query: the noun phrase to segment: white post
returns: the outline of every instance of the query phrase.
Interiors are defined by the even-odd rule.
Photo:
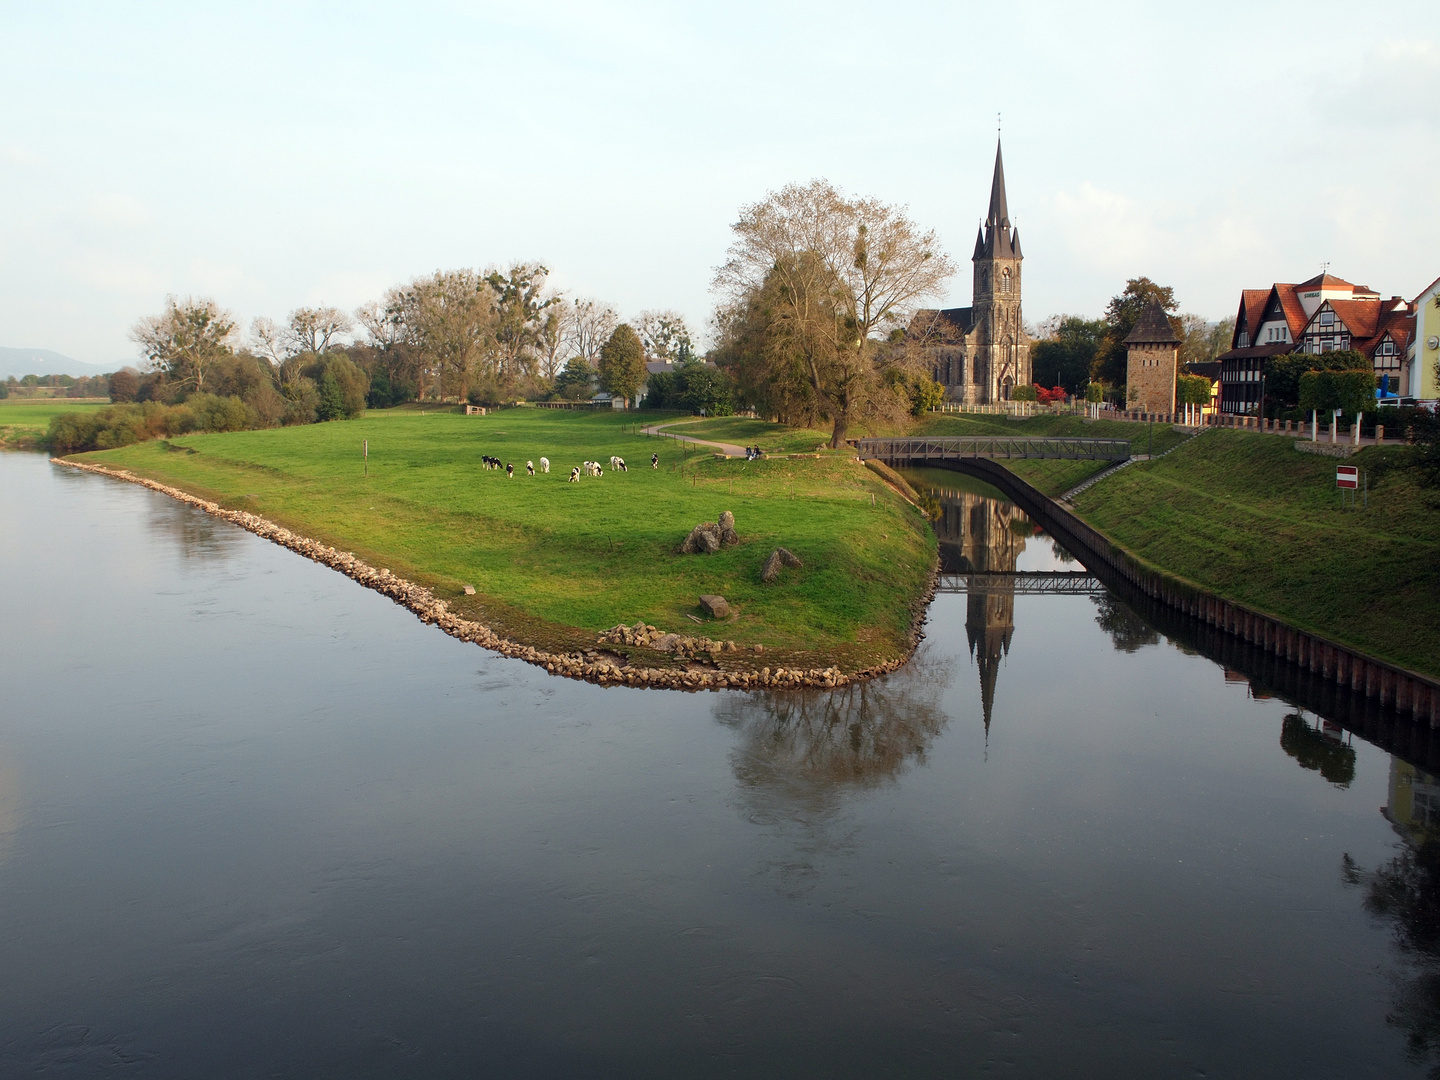
[[[1333,446],[1337,443],[1338,433],[1338,420],[1341,414],[1341,409],[1335,409],[1332,413],[1332,420],[1330,428],[1330,441]]]
[[[1360,444],[1360,439],[1361,423],[1363,419],[1363,413],[1357,413],[1356,419],[1354,424],[1353,437],[1353,443],[1354,447],[1358,448]]]
[[[1312,442],[1318,442],[1318,417],[1317,410],[1312,409]]]

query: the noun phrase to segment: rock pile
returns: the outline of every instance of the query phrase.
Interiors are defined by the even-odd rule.
[[[822,669],[766,668],[759,670],[656,669],[632,667],[625,657],[594,649],[556,654],[508,640],[482,624],[456,615],[430,590],[362,561],[355,556],[295,533],[255,514],[227,509],[183,491],[124,471],[84,462],[51,459],[56,464],[127,481],[174,498],[336,570],[408,608],[427,624],[434,625],[453,637],[544,668],[549,673],[603,685],[660,688],[680,690],[831,688],[859,682],[895,671],[906,663],[923,634],[919,630],[919,615],[933,593],[935,579],[917,605],[914,635],[906,655],[848,674],[833,666]],[[714,660],[719,654],[740,652],[735,642],[662,633],[654,627],[639,623],[631,627],[617,626],[601,635],[601,642],[624,642],[627,632],[636,644],[645,644],[685,659]]]
[[[767,558],[762,569],[761,578],[764,583],[771,583],[778,577],[782,566],[797,568],[803,565],[801,559],[788,550],[782,547],[775,550]]]
[[[740,542],[734,527],[734,516],[730,511],[726,511],[721,514],[718,522],[701,523],[694,528],[683,543],[680,550],[682,554],[714,553],[724,546],[733,546]]]

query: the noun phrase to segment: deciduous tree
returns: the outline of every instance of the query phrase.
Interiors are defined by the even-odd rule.
[[[131,329],[130,337],[141,349],[154,370],[164,373],[171,380],[198,393],[204,392],[206,377],[211,366],[219,359],[232,353],[237,340],[237,325],[232,315],[219,307],[212,299],[168,296],[162,314],[141,318]]]
[[[716,272],[715,287],[727,297],[731,312],[763,321],[759,334],[748,335],[761,352],[758,366],[801,367],[824,416],[832,422],[831,446],[841,445],[851,424],[870,415],[903,411],[906,403],[881,375],[895,352],[883,348],[885,330],[906,324],[919,299],[937,294],[954,269],[933,231],[921,229],[900,209],[873,199],[849,199],[825,180],[816,180],[806,185],[792,184],[741,210],[726,263]]]
[[[620,324],[601,350],[599,374],[602,387],[612,394],[630,401],[634,398],[646,376],[644,349],[638,336],[628,324]]]
[[[1124,341],[1151,300],[1156,300],[1170,316],[1172,325],[1178,338],[1182,329],[1173,313],[1178,306],[1172,287],[1158,285],[1146,276],[1128,280],[1124,291],[1110,300],[1105,313],[1106,333],[1099,351],[1091,364],[1090,375],[1092,380],[1115,386],[1124,386],[1127,380],[1128,349]]]

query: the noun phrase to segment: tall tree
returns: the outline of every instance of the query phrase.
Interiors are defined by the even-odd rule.
[[[1090,379],[1090,369],[1105,340],[1108,324],[1102,319],[1089,320],[1073,314],[1048,319],[1041,327],[1044,338],[1031,344],[1031,356],[1033,379],[1036,384],[1045,387],[1062,386],[1071,394],[1080,394]]]
[[[1173,314],[1178,305],[1172,287],[1158,285],[1146,276],[1128,280],[1122,293],[1112,298],[1107,306],[1104,318],[1107,328],[1104,342],[1091,366],[1090,374],[1093,381],[1102,382],[1110,386],[1122,386],[1126,382],[1128,350],[1124,341],[1151,300],[1157,300],[1170,317],[1178,338],[1182,328]]]
[[[142,318],[131,328],[130,337],[141,349],[154,370],[164,372],[170,379],[197,392],[204,392],[206,376],[214,363],[233,353],[237,338],[237,325],[233,316],[219,307],[212,299],[168,296],[162,314]]]
[[[636,319],[636,329],[649,360],[671,363],[681,362],[694,354],[693,336],[683,316],[672,310],[649,310],[641,313]]]
[[[644,350],[639,337],[628,324],[622,324],[617,327],[601,350],[599,372],[602,387],[611,393],[628,401],[632,400],[645,380],[646,371]]]
[[[594,299],[576,298],[565,306],[563,313],[566,346],[572,355],[581,357],[591,368],[598,366],[601,348],[609,339],[619,324],[618,316],[613,309]]]
[[[560,301],[558,297],[542,295],[549,270],[541,264],[516,263],[504,274],[497,270],[489,273],[485,279],[493,294],[493,322],[490,333],[493,343],[494,373],[503,379],[532,373],[538,359],[538,353],[546,312]]]
[[[484,356],[495,320],[494,295],[488,281],[475,271],[462,269],[435,273],[415,280],[391,297],[392,318],[403,325],[420,358],[422,371],[432,378],[432,394],[441,400],[450,395],[463,397]]]
[[[832,422],[831,446],[840,446],[851,423],[896,407],[895,390],[881,375],[892,354],[882,348],[885,330],[905,324],[920,299],[937,294],[955,266],[940,249],[935,232],[921,229],[900,209],[873,199],[849,199],[825,180],[816,180],[806,185],[792,184],[741,210],[726,263],[716,272],[715,287],[728,296],[730,306],[767,319],[761,344],[775,364],[801,363],[823,414]],[[766,303],[751,306],[750,299],[765,293]]]

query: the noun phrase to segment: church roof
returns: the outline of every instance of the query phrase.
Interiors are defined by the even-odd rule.
[[[1179,344],[1179,340],[1175,333],[1162,305],[1156,300],[1152,299],[1145,308],[1135,326],[1125,339],[1125,344]]]
[[[923,309],[916,311],[910,322],[907,334],[913,339],[923,339],[932,344],[960,343],[973,328],[973,307],[943,309]]]
[[[988,212],[978,233],[973,261],[985,258],[1022,258],[1018,243],[1018,233],[1014,230],[1008,215],[1008,203],[1004,174],[1002,148],[997,138],[997,149]]]
[[[1009,226],[1008,210],[1001,147],[997,138],[997,148],[987,220],[988,223]]]

